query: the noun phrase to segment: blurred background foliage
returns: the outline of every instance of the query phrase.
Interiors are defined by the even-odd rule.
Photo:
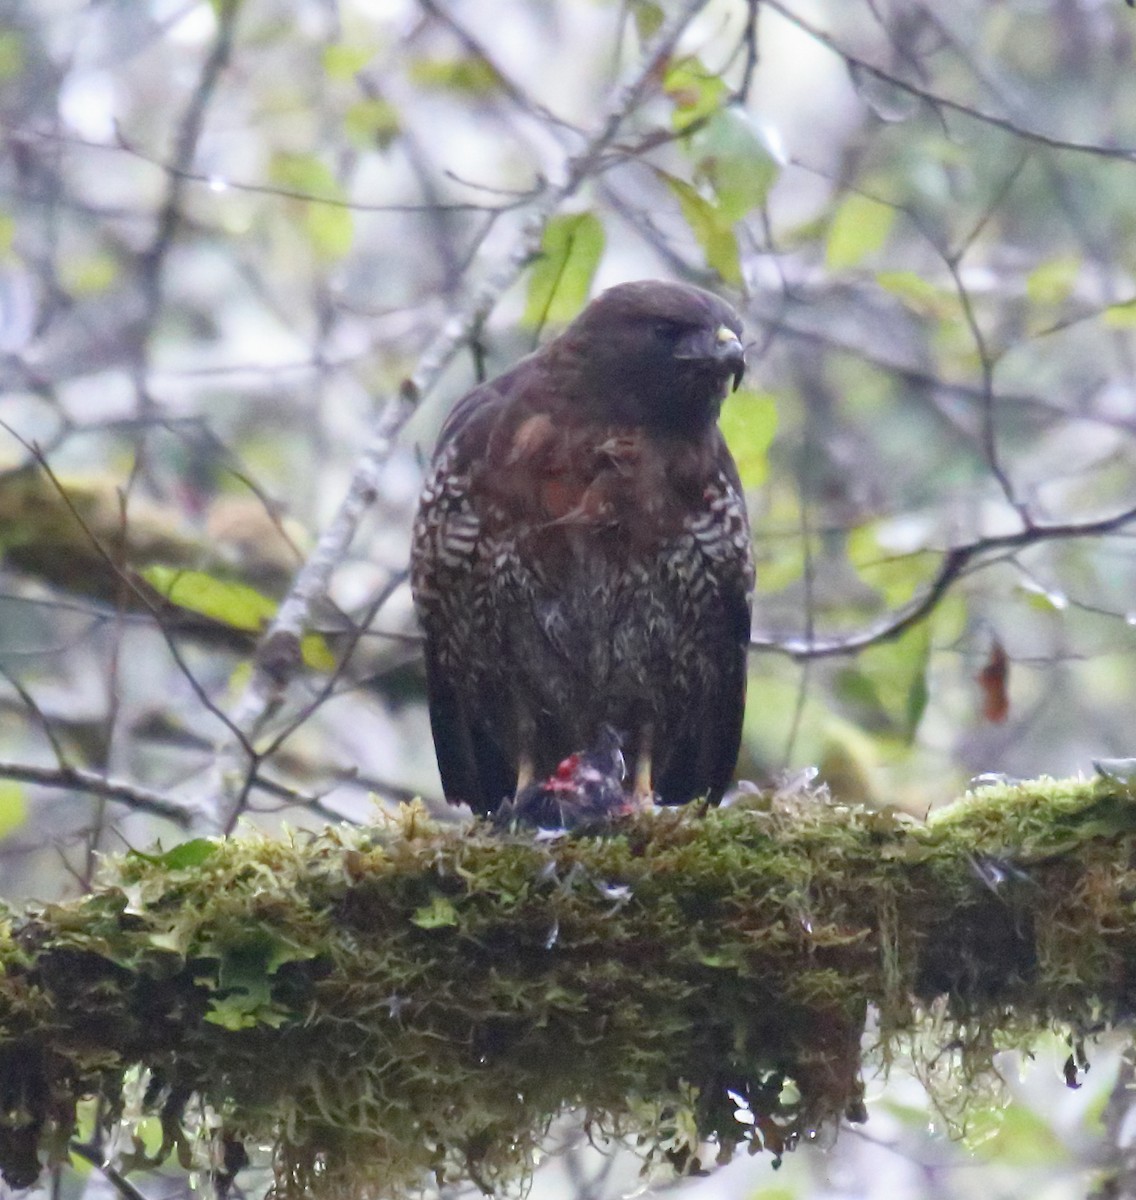
[[[722,417],[750,496],[759,577],[742,777],[769,784],[814,767],[839,797],[923,811],[960,793],[974,776],[1068,774],[1134,751],[1136,307],[1136,12],[1113,0],[708,0],[579,191],[544,229],[542,249],[418,408],[384,465],[377,496],[317,622],[245,815],[264,825],[369,820],[375,803],[438,794],[404,562],[421,466],[449,403],[560,328],[596,290],[625,279],[664,275],[711,286],[738,304],[750,338],[748,379]],[[100,852],[179,839],[196,797],[214,785],[215,757],[257,636],[342,496],[371,419],[517,243],[529,209],[565,172],[670,8],[641,0],[0,0],[0,870],[8,899],[71,894],[89,885]],[[761,1160],[686,1187],[778,1200],[799,1196],[1086,1195],[1094,1167],[1122,1156],[1120,1048],[1108,1048],[1080,1093],[1040,1070],[1006,1117],[950,1143],[910,1077],[877,1089],[871,1124],[823,1154],[797,1154],[776,1177]],[[631,1190],[635,1177],[567,1153],[536,1186],[581,1197]],[[69,1193],[101,1184],[81,1171],[62,1183]],[[1100,1115],[1110,1104],[1115,1137],[1102,1140]]]

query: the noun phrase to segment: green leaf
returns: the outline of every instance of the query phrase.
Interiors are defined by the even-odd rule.
[[[912,741],[927,706],[928,696],[927,674],[931,644],[928,623],[920,623],[894,642],[878,644],[859,655],[855,665],[843,669],[836,677],[835,690],[851,718],[860,728],[876,733],[890,733],[908,744]]]
[[[593,278],[604,249],[605,233],[601,222],[591,211],[554,217],[545,228],[540,255],[530,275],[527,299],[522,323],[531,328],[540,328],[546,323],[565,324],[577,314],[587,300]]]
[[[469,95],[487,95],[499,89],[501,79],[491,65],[481,57],[467,57],[445,58],[417,58],[410,63],[408,72],[411,80],[422,87],[455,91]]]
[[[703,196],[689,183],[671,175],[663,174],[665,181],[678,200],[684,217],[703,251],[708,266],[716,270],[724,281],[737,285],[742,283],[738,245],[731,221],[717,206]]]
[[[267,1008],[244,993],[235,992],[230,995],[210,998],[208,1009],[204,1015],[203,1020],[233,1032],[261,1025],[278,1028],[286,1019],[284,1015]]]
[[[1025,593],[1028,605],[1039,611],[1049,613],[1063,613],[1069,606],[1069,599],[1066,593],[1059,588],[1048,588],[1038,582],[1028,578],[1023,578],[1016,586],[1016,590]]]
[[[908,740],[912,740],[926,710],[930,695],[927,680],[927,668],[929,664],[929,643],[923,663],[923,669],[917,672],[910,682],[904,716],[904,728]]]
[[[869,586],[880,592],[888,606],[894,608],[909,601],[930,578],[939,561],[939,555],[929,549],[899,554],[879,541],[880,527],[878,523],[870,523],[856,528],[849,533],[846,544],[847,556],[858,576]]]
[[[344,208],[309,202],[304,222],[314,247],[320,257],[327,260],[336,260],[346,257],[352,248],[354,237],[354,226],[351,212]]]
[[[859,669],[873,690],[874,698],[894,731],[907,743],[912,742],[926,708],[928,697],[927,675],[931,649],[931,631],[929,622],[921,622],[893,642],[876,645],[863,652],[857,660]]]
[[[374,58],[374,49],[364,46],[351,46],[340,43],[326,46],[322,53],[323,68],[329,78],[344,81],[350,80]]]
[[[857,266],[870,255],[879,251],[885,244],[894,220],[895,211],[892,207],[857,193],[848,195],[838,207],[831,223],[826,246],[826,264],[830,270],[837,271]]]
[[[761,1187],[756,1191],[749,1192],[749,1200],[800,1200],[800,1193],[795,1189],[783,1186],[774,1185],[774,1186]]]
[[[344,114],[344,130],[354,143],[361,146],[377,145],[384,150],[396,138],[401,128],[398,111],[390,102],[380,97],[370,97],[358,101],[350,106]]]
[[[272,1001],[273,978],[281,966],[289,962],[306,961],[315,956],[313,951],[296,945],[266,925],[255,925],[236,940],[213,948],[211,953],[219,959],[217,975],[217,994],[211,997],[205,1020],[231,1030],[263,1025],[276,1028],[289,1019],[290,1014]],[[202,957],[211,956],[207,949]]]
[[[866,673],[857,667],[847,666],[837,672],[834,682],[834,692],[845,707],[853,709],[853,718],[862,726],[870,728],[879,726],[886,718],[883,704],[873,681]]]
[[[303,225],[317,254],[324,259],[340,259],[350,251],[353,241],[354,225],[351,211],[343,205],[347,197],[328,166],[315,155],[276,154],[270,163],[269,176],[273,183],[286,190],[303,194],[295,202],[302,206]]]
[[[881,272],[876,275],[876,281],[881,287],[895,295],[910,309],[921,317],[938,319],[956,318],[961,314],[957,293],[939,287],[910,270],[889,272]]]
[[[320,159],[314,155],[281,152],[273,156],[268,170],[273,183],[283,188],[317,198],[329,197],[335,199],[342,199],[342,191],[330,168]]]
[[[20,828],[27,819],[27,804],[23,786],[15,781],[0,781],[0,840]]]
[[[704,127],[692,136],[690,149],[697,162],[695,177],[708,182],[713,189],[722,216],[729,221],[739,221],[764,202],[769,189],[778,176],[780,167],[766,140],[744,111],[731,107],[715,113]]]
[[[1111,328],[1130,328],[1136,325],[1136,298],[1111,305],[1104,309],[1104,324]]]
[[[738,970],[742,964],[742,956],[740,951],[734,947],[727,951],[707,951],[699,953],[697,961],[702,965],[716,969],[731,970]]]
[[[1081,260],[1073,256],[1065,256],[1044,262],[1030,272],[1026,280],[1026,292],[1028,299],[1035,304],[1051,306],[1059,305],[1067,299],[1071,293],[1081,269]]]
[[[151,865],[174,870],[179,870],[199,866],[217,851],[219,842],[208,838],[196,838],[177,844],[166,851],[150,854],[134,849],[128,851],[128,857],[139,859]]]
[[[964,1141],[972,1150],[981,1147],[983,1153],[1006,1170],[1018,1166],[1036,1169],[1068,1162],[1071,1156],[1051,1123],[1043,1116],[1031,1110],[1024,1104],[996,1103],[969,1108],[963,1135]]]
[[[773,393],[742,389],[728,396],[723,406],[720,419],[720,427],[735,459],[744,489],[754,488],[763,483],[767,475],[767,455],[778,426],[777,412]]]
[[[11,32],[0,33],[0,81],[11,79],[23,72],[25,62],[25,52],[23,35]]]
[[[448,898],[438,894],[433,897],[430,904],[418,908],[410,919],[413,924],[424,929],[431,929],[458,925],[457,910]]]
[[[148,943],[156,949],[169,952],[183,957],[192,939],[192,931],[186,923],[180,923],[166,930],[150,933],[147,938]]]
[[[119,263],[113,256],[103,253],[97,253],[87,256],[64,257],[60,267],[60,279],[67,291],[75,297],[86,297],[105,291],[119,278]]]
[[[673,102],[672,125],[675,130],[681,132],[709,115],[722,105],[729,89],[721,78],[711,72],[695,57],[678,60],[672,63],[664,75],[663,90]]]
[[[152,565],[141,570],[142,578],[171,603],[215,620],[230,627],[251,632],[259,632],[275,614],[278,605],[274,600],[246,585],[220,580],[203,572],[186,570],[159,565]]]
[[[665,14],[661,5],[651,0],[633,0],[632,7],[637,32],[640,40],[645,43],[652,40],[662,26]]]
[[[786,536],[785,530],[799,530],[801,523],[800,498],[789,488],[774,487],[768,488],[759,512],[759,524],[756,531],[755,548],[757,555],[757,583],[762,592],[771,594],[788,587],[802,578],[805,566],[805,540],[797,534]]]
[[[330,673],[336,669],[338,665],[337,659],[329,647],[325,638],[318,634],[306,634],[301,639],[301,655],[304,665],[313,670],[325,673]]]
[[[232,628],[259,633],[278,611],[275,600],[244,584],[221,580],[205,573],[160,565],[153,565],[142,569],[141,574],[145,581],[172,604],[215,620]],[[335,669],[337,662],[325,639],[320,634],[305,634],[301,640],[301,653],[304,664],[314,670],[329,672]]]
[[[267,999],[271,979],[283,964],[314,958],[314,951],[297,945],[266,925],[257,924],[244,933],[239,939],[223,948],[218,971],[218,985],[222,988],[240,987]]]

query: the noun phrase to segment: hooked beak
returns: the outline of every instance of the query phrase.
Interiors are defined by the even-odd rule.
[[[675,352],[675,357],[681,360],[697,360],[711,363],[723,370],[723,374],[732,378],[732,390],[737,390],[745,371],[745,350],[737,334],[726,325],[721,325],[711,334],[703,330],[681,342]]]
[[[744,375],[746,365],[744,348],[737,334],[727,326],[723,325],[715,332],[715,356],[718,360],[730,366],[732,379],[732,391],[736,391]]]

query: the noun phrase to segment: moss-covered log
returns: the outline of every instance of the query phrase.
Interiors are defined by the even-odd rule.
[[[916,1027],[928,1003],[947,1011],[941,1039],[959,1049],[959,1071],[980,1072],[994,1050],[1060,1024],[1076,1038],[1129,1017],[1136,997],[1136,801],[1120,783],[1102,780],[985,789],[923,823],[804,797],[699,814],[691,810],[638,816],[600,837],[549,837],[437,826],[415,807],[377,831],[332,830],[291,840],[196,841],[155,856],[132,855],[113,863],[94,895],[13,917],[0,945],[0,1163],[12,1183],[29,1183],[44,1162],[65,1157],[81,1099],[102,1095],[104,1119],[117,1119],[132,1088],[162,1117],[166,1143],[156,1158],[183,1147],[188,1099],[199,1096],[218,1113],[229,1150],[245,1139],[275,1144],[278,1181],[284,1191],[398,1195],[431,1174],[494,1186],[525,1171],[553,1115],[577,1107],[599,1127],[638,1135],[647,1154],[688,1167],[701,1138],[781,1151],[819,1124],[861,1114],[861,1038],[868,1007],[878,1010],[878,1054]]]

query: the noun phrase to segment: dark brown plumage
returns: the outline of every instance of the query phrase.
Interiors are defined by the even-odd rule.
[[[607,725],[621,737],[634,793],[678,804],[706,794],[716,803],[731,778],[741,737],[753,572],[746,507],[736,469],[716,423],[722,400],[744,371],[740,321],[729,305],[710,293],[680,284],[647,281],[616,286],[599,296],[558,338],[459,401],[443,427],[414,528],[411,580],[425,638],[431,722],[445,796],[485,814],[571,755],[597,745]]]

